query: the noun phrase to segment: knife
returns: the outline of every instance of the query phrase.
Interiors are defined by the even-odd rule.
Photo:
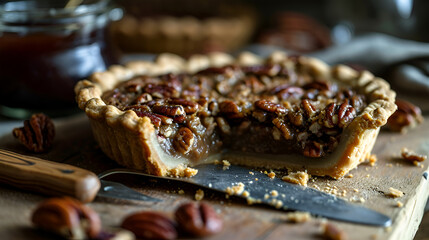
[[[154,198],[135,191],[119,183],[99,179],[95,174],[87,170],[66,164],[49,161],[34,157],[24,155],[0,149],[0,182],[20,188],[53,196],[71,196],[83,202],[90,202],[97,196],[121,199],[134,200],[138,200],[154,202],[161,201],[160,199]]]
[[[221,165],[208,164],[195,167],[198,171],[198,174],[191,178],[175,178],[154,176],[128,169],[113,169],[99,174],[100,179],[112,174],[122,173],[142,175],[147,177],[167,179],[171,181],[178,181],[185,182],[218,191],[227,193],[227,189],[242,183],[245,189],[249,193],[247,197],[240,194],[236,196],[245,198],[256,204],[261,204],[268,205],[283,210],[294,210],[310,212],[311,214],[332,219],[361,224],[386,227],[391,225],[392,221],[389,217],[372,210],[346,201],[333,195],[322,192],[311,188],[285,182],[278,178],[269,179],[266,174],[259,171],[244,167],[232,165],[227,168]],[[275,195],[270,193],[274,190],[278,192]]]

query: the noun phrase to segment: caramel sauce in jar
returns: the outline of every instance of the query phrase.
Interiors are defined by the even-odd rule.
[[[0,105],[5,109],[22,109],[31,112],[40,111],[49,112],[59,115],[76,108],[74,86],[78,81],[88,77],[94,72],[105,70],[109,65],[117,63],[118,57],[109,41],[108,26],[111,21],[118,19],[122,16],[121,10],[112,7],[108,0],[79,1],[78,6],[66,6],[69,1],[45,0],[36,0],[32,1],[10,1],[0,6]]]

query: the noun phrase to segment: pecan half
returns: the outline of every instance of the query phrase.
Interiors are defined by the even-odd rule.
[[[332,128],[337,126],[341,128],[345,127],[348,124],[353,120],[356,115],[356,112],[354,108],[346,102],[345,102],[340,105],[338,105],[334,103],[330,103],[323,111],[324,111],[323,116],[323,125],[328,128]]]
[[[282,114],[286,113],[286,108],[280,105],[264,99],[263,100],[259,100],[254,103],[254,105],[258,108],[267,112],[270,112],[278,114]]]
[[[275,76],[279,73],[281,69],[280,65],[276,64],[272,64],[274,65],[260,65],[243,67],[243,72],[248,73],[246,74],[262,75]]]
[[[406,160],[411,162],[418,161],[416,162],[421,162],[425,160],[426,160],[427,156],[425,155],[421,155],[414,152],[406,148],[402,148],[401,152],[401,156]]]
[[[308,99],[305,99],[301,101],[301,105],[308,117],[312,117],[316,112],[316,109]]]
[[[186,113],[187,114],[192,114],[196,112],[199,108],[199,107],[198,103],[189,100],[178,98],[174,98],[176,99],[171,99],[167,102],[170,104],[175,105],[181,105]]]
[[[283,84],[272,89],[271,91],[273,94],[277,94],[277,95],[280,99],[285,100],[292,97],[298,99],[304,94],[304,90],[301,88],[296,86],[292,86],[287,84]]]
[[[409,102],[403,100],[397,99],[395,102],[398,108],[389,118],[387,122],[387,126],[390,130],[395,131],[404,131],[408,128],[414,127],[424,121],[422,116],[421,109]]]
[[[35,226],[48,231],[59,234],[64,237],[70,239],[79,239],[96,238],[101,230],[101,223],[99,217],[96,212],[82,204],[77,200],[67,197],[61,198],[52,198],[42,202],[32,214],[32,221]]]
[[[18,128],[13,129],[13,135],[28,149],[32,151],[37,153],[44,152],[50,149],[52,145],[55,134],[55,127],[51,119],[44,114],[40,113],[38,114],[33,114],[29,120],[24,120],[24,127]]]
[[[163,239],[168,240],[177,238],[177,233],[174,222],[165,216],[159,213],[155,212],[138,212],[127,217],[122,221],[121,227],[130,231],[134,233],[138,238],[145,239]]]
[[[223,134],[231,134],[231,128],[227,121],[222,117],[217,117],[216,119],[217,125],[218,125],[220,129]]]
[[[165,98],[178,97],[178,91],[173,87],[165,85],[149,84],[147,84],[144,88],[144,92],[151,94],[153,97],[160,98]]]
[[[304,147],[303,154],[304,156],[311,157],[321,157],[323,153],[322,144],[314,141],[309,141],[311,142],[306,142]]]
[[[198,204],[193,202],[181,205],[176,211],[175,214],[175,218],[180,228],[192,236],[201,237],[212,235],[217,233],[221,231],[223,226],[223,222],[212,207],[205,203]]]
[[[181,127],[178,131],[175,137],[174,142],[174,146],[176,150],[184,154],[188,153],[192,148],[192,146],[194,142],[194,135],[192,131],[189,128],[185,127]]]
[[[330,89],[330,84],[324,81],[319,81],[317,80],[310,83],[304,85],[303,88],[307,90],[311,89],[315,89],[321,91],[329,91]]]
[[[247,88],[251,89],[252,92],[258,94],[265,90],[265,85],[254,76],[250,76],[245,79],[245,83],[247,87]]]
[[[289,126],[284,122],[284,120],[278,118],[274,118],[272,122],[274,126],[276,126],[280,131],[282,136],[287,140],[289,140],[293,138],[293,133]]]
[[[152,101],[153,100],[151,95],[147,93],[144,93],[140,95],[135,99],[134,103],[136,104],[140,104],[145,103],[149,101]]]
[[[199,71],[198,74],[225,74],[231,71],[233,71],[234,67],[232,66],[226,66],[222,67],[210,67],[206,69]]]
[[[175,105],[169,106],[171,105],[164,105],[159,104],[152,106],[152,110],[153,112],[168,116],[175,117],[173,116],[181,115],[185,114],[185,110],[184,110],[183,106],[179,105]]]
[[[224,101],[219,104],[219,109],[220,113],[224,114],[227,118],[240,118],[244,117],[244,115],[241,111],[241,109],[237,104],[232,101],[228,100]]]
[[[338,125],[341,129],[342,128],[344,127],[354,119],[356,115],[356,112],[354,108],[346,102],[340,105],[338,111]]]

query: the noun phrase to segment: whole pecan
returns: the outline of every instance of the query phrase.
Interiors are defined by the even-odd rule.
[[[52,145],[55,134],[55,127],[51,119],[43,113],[33,114],[29,120],[24,120],[24,127],[18,128],[13,129],[13,135],[23,144],[30,150],[37,153],[44,152],[50,149]]]
[[[220,218],[212,207],[205,203],[198,204],[198,203],[191,202],[182,205],[176,210],[175,214],[175,218],[177,222],[179,227],[189,234],[196,237],[202,237],[212,235],[217,233],[221,231],[223,227],[223,223],[221,218]]]
[[[101,230],[101,224],[100,219],[97,213],[84,205],[77,200],[67,197],[61,198],[52,198],[42,202],[32,214],[32,221],[35,226],[45,230],[59,234],[68,239],[79,239],[96,238],[99,234]]]
[[[122,223],[121,227],[130,231],[134,233],[138,238],[145,239],[163,239],[168,240],[177,238],[177,232],[175,227],[175,223],[167,217],[160,213],[154,212],[144,211],[135,213],[125,218]]]
[[[263,100],[259,100],[254,103],[256,107],[267,112],[270,112],[278,114],[282,114],[286,113],[286,108],[280,105],[264,99]]]
[[[178,131],[175,137],[174,142],[174,148],[178,151],[184,154],[188,153],[192,148],[192,146],[194,142],[194,135],[192,131],[189,128],[185,127],[181,127]]]

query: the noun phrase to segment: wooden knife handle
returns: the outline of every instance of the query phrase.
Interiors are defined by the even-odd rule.
[[[93,173],[87,170],[66,164],[58,163],[41,159],[35,157],[27,156],[0,149],[0,182],[2,182],[17,187],[21,189],[33,191],[55,196],[61,196],[65,195],[74,197],[83,202],[91,202],[95,197],[100,187],[100,182],[97,176]]]

